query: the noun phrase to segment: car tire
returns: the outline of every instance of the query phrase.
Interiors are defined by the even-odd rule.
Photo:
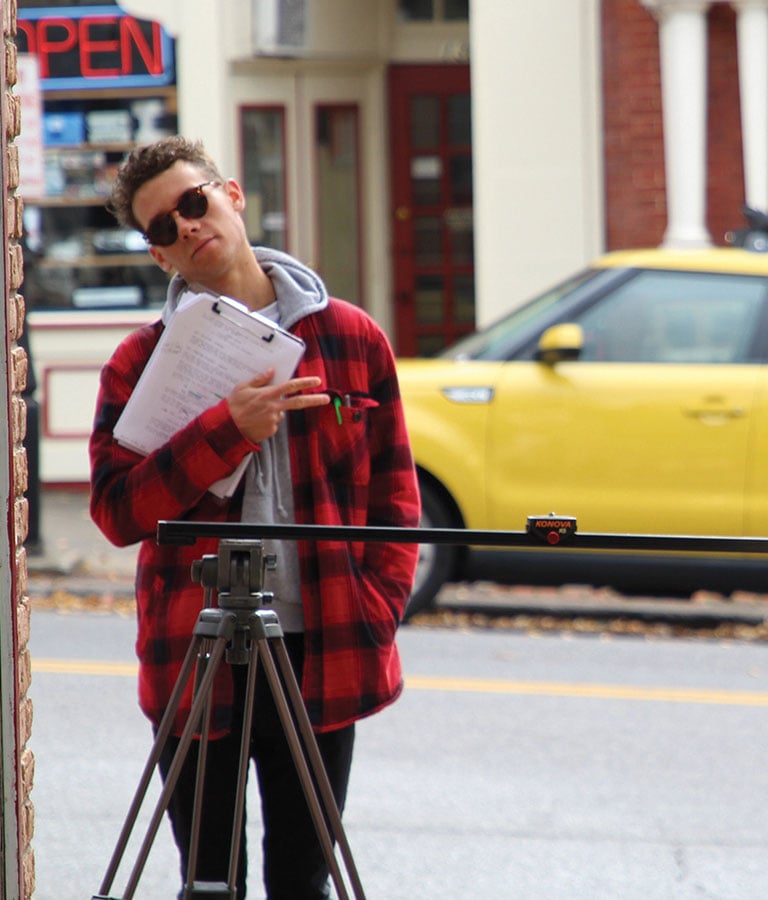
[[[419,556],[413,589],[405,613],[406,620],[415,614],[431,607],[442,585],[454,575],[458,557],[458,548],[452,545],[436,544],[420,544],[419,549]],[[420,481],[422,511],[420,527],[437,529],[455,527],[446,503],[442,500],[437,490],[427,483]]]

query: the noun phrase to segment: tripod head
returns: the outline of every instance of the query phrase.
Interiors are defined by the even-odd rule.
[[[231,664],[247,664],[249,657],[245,640],[250,628],[250,617],[253,612],[270,605],[274,598],[273,592],[263,591],[265,572],[276,569],[276,555],[264,553],[263,542],[257,539],[220,539],[218,554],[207,554],[192,564],[191,579],[206,589],[206,599],[212,589],[217,591],[219,608],[235,614],[235,628],[232,643],[227,652],[227,661]]]
[[[265,601],[272,601],[273,595],[263,590],[265,572],[276,568],[276,555],[264,553],[262,540],[222,539],[219,543],[219,554],[208,554],[193,563],[191,573],[192,580],[209,589],[214,589],[218,592],[219,606],[226,609],[258,609]]]

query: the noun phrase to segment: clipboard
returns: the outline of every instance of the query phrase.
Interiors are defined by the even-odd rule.
[[[161,336],[114,428],[114,437],[122,445],[145,456],[167,442],[170,437],[201,413],[227,396],[235,385],[269,368],[275,368],[274,383],[291,379],[305,350],[304,342],[272,321],[231,298],[207,293],[194,293],[185,296]],[[209,489],[219,497],[231,496],[248,464],[249,454],[231,475],[212,485]]]

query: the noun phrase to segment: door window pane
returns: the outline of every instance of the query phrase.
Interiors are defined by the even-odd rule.
[[[246,196],[246,205],[244,215],[248,236],[251,243],[265,245],[278,249],[286,249],[287,237],[285,194],[284,112],[282,108],[243,108],[241,112],[241,142],[243,166],[243,183]]]
[[[320,270],[330,292],[351,302],[361,304],[360,238],[358,122],[358,111],[356,107],[321,106],[316,110],[316,150],[317,154]]]
[[[444,16],[446,20],[461,21],[468,21],[469,17],[469,0],[444,0]]]
[[[412,159],[411,166],[412,201],[415,206],[431,206],[440,204],[441,198],[441,184],[443,167],[442,160],[439,156],[417,156]]]
[[[474,261],[473,233],[473,207],[453,207],[446,210],[444,216],[445,224],[450,234],[451,256],[451,262],[455,265],[473,265]]]
[[[450,146],[471,146],[471,102],[470,95],[452,95],[448,99],[448,137]]]
[[[469,15],[469,0],[399,0],[398,7],[400,21],[468,21]]]
[[[404,21],[429,21],[433,19],[434,15],[434,4],[433,0],[399,0],[398,6],[400,19]]]
[[[473,198],[472,165],[472,156],[461,156],[450,159],[450,195],[452,203],[471,205]]]
[[[457,275],[454,280],[454,317],[457,322],[474,326],[475,320],[475,306],[474,277],[470,275]]]
[[[410,101],[410,135],[412,148],[418,150],[438,147],[440,143],[440,102],[437,96],[413,96]]]
[[[414,220],[414,260],[417,266],[437,266],[443,263],[443,231],[441,217],[419,217]]]
[[[416,278],[415,291],[415,308],[417,325],[441,324],[444,319],[444,283],[442,278],[438,276],[427,276],[423,275]]]

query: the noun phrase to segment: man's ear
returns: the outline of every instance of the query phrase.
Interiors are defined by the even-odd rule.
[[[170,273],[173,269],[172,265],[163,254],[161,250],[152,245],[151,245],[148,252],[158,266],[167,273]]]
[[[242,212],[245,207],[245,196],[243,191],[238,182],[234,179],[228,179],[225,183],[224,187],[228,194],[233,204],[234,209],[238,212]]]

